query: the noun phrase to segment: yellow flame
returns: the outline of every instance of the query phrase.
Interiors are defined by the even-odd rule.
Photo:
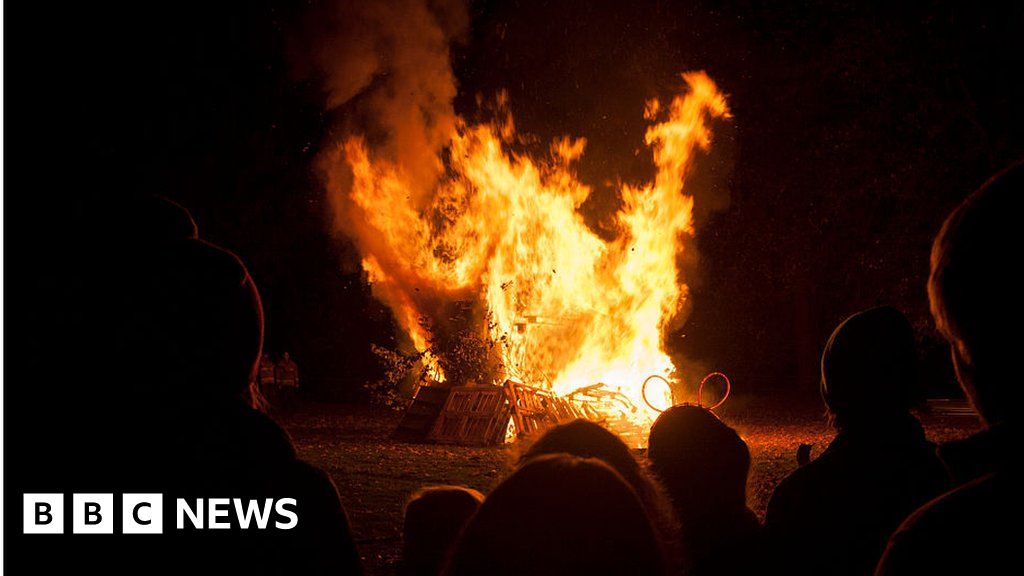
[[[626,395],[640,409],[630,417],[635,423],[648,424],[655,415],[641,397],[641,383],[651,374],[670,376],[675,368],[662,346],[663,332],[689,296],[676,264],[686,235],[692,235],[693,198],[684,191],[685,180],[695,149],[710,146],[709,118],[730,116],[725,99],[707,74],[696,72],[682,75],[689,89],[664,106],[655,99],[646,104],[644,115],[649,123],[644,142],[651,149],[656,172],[653,182],[621,185],[622,208],[615,214],[616,237],[608,242],[589,229],[578,209],[591,192],[578,178],[573,164],[584,152],[586,140],[565,137],[552,143],[550,158],[535,158],[506,151],[517,135],[510,113],[490,124],[458,123],[447,147],[444,176],[426,200],[401,166],[372,155],[361,137],[348,138],[341,153],[353,176],[347,193],[366,232],[360,239],[364,267],[377,295],[392,308],[397,320],[420,352],[427,349],[430,328],[422,322],[424,298],[483,299],[491,316],[491,324],[480,328],[501,345],[506,376],[563,394],[599,382]],[[428,358],[436,378],[443,378],[435,359]],[[654,396],[668,395],[665,388]]]

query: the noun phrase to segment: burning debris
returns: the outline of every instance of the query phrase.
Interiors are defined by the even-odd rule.
[[[498,386],[511,381],[550,403],[557,397],[592,418],[603,418],[619,432],[648,428],[659,407],[672,403],[669,387],[645,399],[642,384],[651,373],[671,380],[676,368],[663,347],[663,335],[687,308],[688,288],[678,266],[686,238],[692,235],[693,198],[684,187],[695,151],[711,146],[711,120],[730,117],[725,99],[706,73],[683,73],[684,89],[666,104],[653,98],[643,112],[648,124],[644,144],[651,154],[654,174],[650,181],[619,184],[619,208],[607,221],[612,234],[596,234],[579,211],[592,189],[578,178],[576,164],[587,148],[585,138],[557,138],[545,153],[532,152],[530,139],[518,135],[505,93],[498,95],[491,122],[472,124],[455,114],[451,103],[456,90],[446,54],[456,18],[423,10],[416,21],[403,14],[365,15],[361,35],[370,35],[379,52],[363,62],[320,63],[331,79],[361,68],[365,82],[340,89],[332,82],[331,106],[349,107],[344,127],[320,163],[340,228],[354,241],[376,297],[386,303],[425,368],[427,381],[450,386]],[[434,344],[475,338],[488,342],[496,359],[486,370],[467,370],[457,355]],[[450,312],[457,303],[464,311],[455,318]]]
[[[624,393],[607,389],[603,383],[589,385],[563,395],[507,379],[502,386],[459,386],[421,385],[394,435],[400,440],[470,445],[492,445],[536,434],[550,427],[578,419],[584,419],[599,423],[616,432],[627,445],[638,449],[646,446],[648,424],[637,418],[640,408]],[[698,387],[696,404],[713,411],[724,403],[730,392],[731,384],[726,374],[715,372],[706,375]],[[704,389],[708,382],[719,377],[724,384],[724,391],[713,405],[703,404]],[[668,387],[670,381],[658,375],[651,375],[642,383],[641,394],[649,409],[659,413],[664,410],[648,401],[648,385],[653,381],[661,381]],[[671,388],[665,389],[671,402]]]

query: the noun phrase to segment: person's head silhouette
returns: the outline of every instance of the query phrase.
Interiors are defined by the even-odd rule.
[[[993,177],[952,212],[933,242],[928,290],[932,313],[939,329],[950,343],[954,365],[960,384],[985,423],[993,424],[1016,419],[1019,340],[1016,336],[1022,325],[1022,301],[1014,258],[1020,243],[1019,207],[1024,190],[1024,163],[1019,163]]]
[[[584,458],[596,458],[608,464],[636,489],[642,474],[639,464],[630,452],[628,446],[616,435],[598,424],[585,420],[580,419],[551,428],[538,438],[520,458],[520,465],[540,455],[563,453]]]
[[[410,497],[405,508],[403,531],[402,575],[437,575],[442,567],[461,531],[483,501],[483,495],[476,490],[455,486],[429,486],[418,491]]]
[[[749,448],[736,432],[708,410],[697,406],[681,405],[666,409],[655,422],[650,431],[648,455],[652,468],[665,485],[685,530],[688,520],[733,515],[746,510],[746,486],[750,463]]]
[[[908,413],[916,398],[917,374],[916,344],[913,329],[903,314],[893,307],[877,307],[855,314],[844,321],[835,329],[825,347],[821,361],[821,389],[823,398],[837,427],[841,429],[854,428],[862,424],[875,428],[897,421]]]
[[[157,383],[161,393],[169,399],[182,399],[186,405],[194,405],[197,398],[213,402],[239,398],[250,404],[254,403],[253,386],[262,348],[263,330],[262,307],[257,289],[245,266],[233,253],[200,240],[183,240],[156,252],[146,262],[147,273],[144,285],[133,297],[136,312],[133,332],[128,335],[135,353],[134,364],[148,373],[148,379]]]
[[[550,428],[532,444],[519,460],[520,466],[539,456],[562,453],[584,458],[595,458],[608,464],[625,479],[637,493],[652,519],[663,540],[667,542],[677,537],[678,528],[674,513],[661,487],[641,466],[628,447],[617,435],[600,425],[586,420],[579,419]]]
[[[651,523],[634,491],[610,466],[596,459],[583,459],[563,454],[537,456],[525,464],[498,486],[486,499],[461,536],[446,573],[452,576],[487,574],[491,575],[516,574],[552,575],[577,574],[600,575],[662,574],[664,570],[663,554]]]

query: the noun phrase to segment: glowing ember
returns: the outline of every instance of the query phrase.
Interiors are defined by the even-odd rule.
[[[347,164],[346,176],[327,183],[346,196],[364,267],[378,297],[387,303],[419,352],[429,349],[431,324],[439,302],[476,301],[484,305],[477,329],[500,346],[502,367],[495,385],[509,378],[563,394],[602,382],[609,406],[630,402],[637,410],[620,410],[632,424],[647,427],[656,413],[641,396],[641,385],[651,373],[671,378],[675,368],[662,346],[663,332],[689,296],[676,264],[685,236],[692,234],[692,196],[685,194],[684,183],[695,148],[710,146],[709,118],[729,116],[725,99],[703,72],[683,74],[688,90],[663,107],[656,99],[646,103],[646,145],[651,149],[656,173],[653,182],[621,185],[622,206],[614,218],[615,238],[604,240],[587,226],[578,210],[591,192],[576,176],[574,163],[584,152],[586,140],[565,137],[554,142],[546,159],[510,152],[517,135],[502,95],[498,121],[474,126],[457,119],[444,154],[435,158],[442,176],[425,191],[413,171],[374,151],[358,135],[346,139],[332,160]],[[646,399],[657,405],[672,402],[668,387],[650,386]],[[445,379],[435,356],[424,357],[436,380]]]

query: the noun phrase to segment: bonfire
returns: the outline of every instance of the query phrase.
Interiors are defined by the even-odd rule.
[[[571,406],[574,415],[603,420],[622,433],[646,432],[658,412],[673,403],[672,388],[679,383],[678,372],[663,344],[668,328],[687,307],[689,291],[678,264],[688,237],[693,235],[693,197],[685,188],[695,153],[712,145],[711,120],[730,116],[726,100],[706,73],[682,73],[681,91],[666,104],[654,98],[646,103],[642,119],[648,123],[643,144],[655,168],[650,181],[618,184],[620,206],[608,226],[614,234],[598,233],[589,226],[580,210],[592,189],[579,178],[575,166],[586,150],[586,138],[562,137],[551,143],[546,153],[530,154],[516,128],[506,95],[499,94],[492,121],[475,125],[457,118],[436,161],[437,177],[425,182],[421,174],[368,144],[368,136],[350,133],[331,156],[337,176],[327,183],[342,200],[362,261],[375,295],[387,304],[424,367],[428,386],[492,387],[513,385],[540,399],[538,406]],[[458,360],[434,344],[455,332],[480,339],[493,345],[494,367],[470,378],[458,371]]]

